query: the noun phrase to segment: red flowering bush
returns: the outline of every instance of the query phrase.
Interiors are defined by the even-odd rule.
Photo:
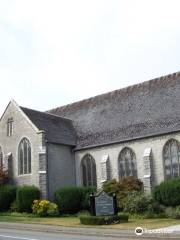
[[[0,166],[0,185],[3,185],[9,182],[7,181],[9,180],[8,177],[8,172],[6,169],[5,171],[3,166]]]

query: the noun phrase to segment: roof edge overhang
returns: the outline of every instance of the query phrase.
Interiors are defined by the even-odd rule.
[[[76,144],[70,144],[58,142],[54,142],[49,140],[46,140],[46,143],[49,144],[61,145],[73,147],[75,148],[76,146]]]
[[[141,136],[133,138],[126,139],[115,141],[107,142],[109,143],[96,144],[83,147],[78,147],[74,149],[74,151],[78,151],[90,149],[94,148],[103,147],[111,145],[119,144],[123,143],[130,142],[138,140],[141,140],[145,138],[150,138],[154,137],[167,135],[171,133],[175,133],[180,132],[180,129],[176,130],[175,130],[162,133],[151,134],[143,136]]]

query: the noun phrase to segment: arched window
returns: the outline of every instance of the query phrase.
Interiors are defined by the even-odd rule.
[[[3,165],[3,155],[1,145],[0,147],[0,167],[4,166]]]
[[[84,156],[81,163],[81,167],[82,177],[83,185],[86,186],[97,186],[96,171],[96,166],[95,161],[91,155],[89,154],[88,154]]]
[[[132,176],[137,177],[137,173],[136,160],[135,154],[132,149],[126,147],[120,152],[118,162],[119,172],[119,176],[120,178],[125,177]]]
[[[31,148],[29,140],[25,138],[23,138],[20,143],[19,145],[18,154],[18,173],[19,175],[23,174],[27,174],[31,173]]]
[[[164,169],[165,178],[167,179],[180,176],[180,145],[178,141],[173,139],[170,139],[164,146],[163,151]]]

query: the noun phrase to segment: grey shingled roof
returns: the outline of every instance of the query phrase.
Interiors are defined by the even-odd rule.
[[[125,88],[94,97],[50,110],[49,112],[64,117],[72,119],[77,135],[77,149],[106,144],[114,142],[118,142],[162,134],[180,130],[180,72],[152,80]]]
[[[57,116],[50,114],[30,109],[22,107],[21,108],[22,110],[26,115],[39,130],[45,130],[46,140],[49,142],[74,146],[76,145],[76,134],[71,120]]]

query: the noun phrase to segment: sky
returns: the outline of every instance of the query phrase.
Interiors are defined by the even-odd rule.
[[[180,71],[180,0],[175,0],[0,0],[0,115],[12,98],[20,105],[43,111],[124,87],[174,72]]]

